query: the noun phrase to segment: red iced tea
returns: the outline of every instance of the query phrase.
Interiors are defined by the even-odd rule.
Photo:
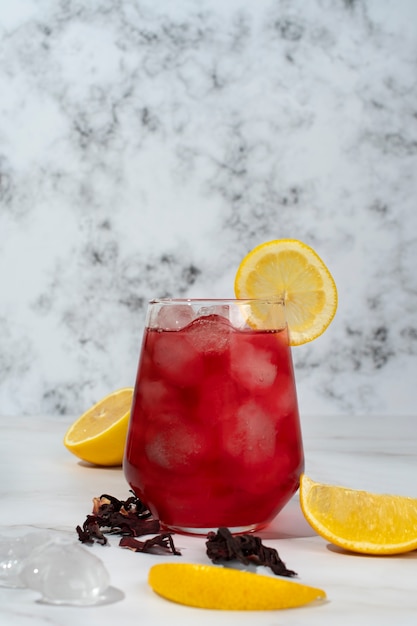
[[[167,329],[146,327],[138,371],[124,462],[125,475],[134,492],[143,500],[166,528],[199,533],[222,526],[238,532],[262,527],[272,519],[298,488],[300,474],[303,469],[303,452],[291,355],[286,328],[265,331],[248,328],[236,328],[223,314],[209,313],[191,320],[193,310],[189,307],[175,318],[181,320]]]

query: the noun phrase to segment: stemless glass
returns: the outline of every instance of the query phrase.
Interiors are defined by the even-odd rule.
[[[137,496],[147,504],[164,529],[193,534],[205,534],[222,526],[228,527],[233,534],[260,529],[271,521],[298,489],[300,475],[305,466],[293,369],[283,301],[245,300],[157,299],[149,302],[131,413],[123,466],[126,479]]]

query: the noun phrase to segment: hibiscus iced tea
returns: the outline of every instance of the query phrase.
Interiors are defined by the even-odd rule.
[[[233,532],[243,532],[265,526],[287,502],[297,489],[304,462],[292,361],[282,302],[237,301],[157,300],[149,304],[135,389],[124,461],[124,472],[132,490],[146,503],[165,528],[192,533],[204,533],[225,525]]]

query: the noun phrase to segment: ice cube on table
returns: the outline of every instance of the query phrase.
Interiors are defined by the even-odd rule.
[[[40,603],[63,604],[77,606],[88,606],[116,602],[124,597],[123,593],[109,585],[109,575],[101,560],[65,534],[58,531],[16,526],[0,528],[0,586],[21,589],[28,588],[41,593]]]
[[[51,537],[49,531],[37,530],[30,531],[19,529],[13,529],[12,533],[4,531],[0,536],[0,586],[15,588],[23,588],[25,586],[21,579],[21,572],[26,560],[33,551],[43,545],[49,542]]]
[[[80,606],[88,606],[118,601],[124,597],[122,592],[110,586],[110,578],[107,570],[101,560],[85,548],[74,542],[57,539],[33,551],[26,561],[21,573],[21,578],[25,586],[41,593],[41,603]]]

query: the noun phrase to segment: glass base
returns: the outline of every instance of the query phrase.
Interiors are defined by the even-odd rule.
[[[167,532],[173,532],[181,534],[199,536],[207,536],[211,532],[217,533],[219,526],[215,527],[206,527],[208,528],[200,527],[185,527],[172,525],[168,525],[161,523],[162,529]],[[260,530],[265,527],[266,524],[255,524],[251,525],[232,527],[226,526],[232,535],[236,535],[250,533]]]

